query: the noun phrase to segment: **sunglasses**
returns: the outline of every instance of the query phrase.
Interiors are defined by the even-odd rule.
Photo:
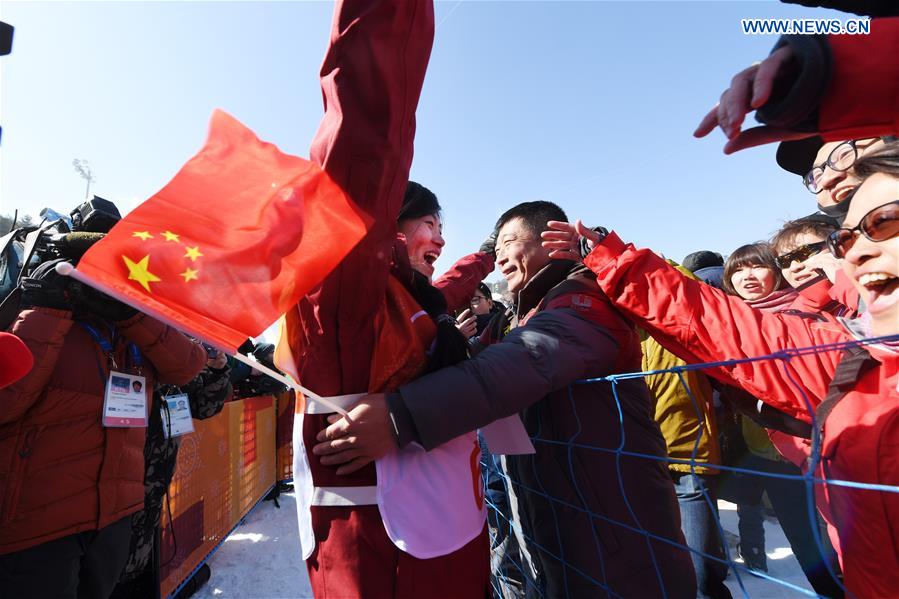
[[[792,251],[782,255],[777,256],[774,260],[779,269],[786,269],[790,267],[793,262],[803,262],[809,258],[825,249],[826,241],[821,241],[800,246]]]
[[[853,246],[859,234],[874,242],[879,242],[887,240],[899,234],[899,200],[895,200],[875,208],[863,216],[855,227],[838,229],[829,235],[826,241],[828,248],[835,257],[844,258],[846,254]]]

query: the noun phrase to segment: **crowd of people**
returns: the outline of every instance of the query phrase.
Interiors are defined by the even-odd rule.
[[[339,414],[314,401],[297,402],[294,460],[301,548],[315,597],[729,597],[726,554],[716,508],[719,496],[739,504],[739,554],[748,570],[767,570],[762,519],[769,503],[814,591],[824,597],[890,597],[899,589],[899,204],[899,151],[895,86],[899,18],[876,18],[869,36],[785,36],[765,61],[741,71],[698,127],[697,137],[720,127],[728,138],[726,152],[778,140],[777,164],[800,178],[808,193],[808,216],[785,222],[769,241],[748,240],[727,256],[702,248],[676,263],[622,241],[608,222],[590,229],[551,201],[510,202],[479,248],[436,278],[434,264],[444,250],[443,210],[435,192],[409,178],[417,106],[433,36],[433,6],[429,0],[384,0],[367,4],[338,2],[322,75],[326,112],[311,157],[375,219],[365,240],[286,316],[279,348],[257,347],[258,359],[292,375],[348,413]],[[4,363],[0,407],[0,589],[11,597],[146,597],[148,550],[178,450],[167,399],[183,397],[193,418],[214,417],[240,377],[252,392],[265,392],[225,356],[130,307],[59,274],[51,259],[23,279],[17,316],[0,342]],[[482,281],[495,267],[507,283],[507,296],[498,299]],[[744,117],[753,110],[763,127],[741,130]]]

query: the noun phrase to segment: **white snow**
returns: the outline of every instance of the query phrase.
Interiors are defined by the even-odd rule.
[[[296,505],[293,493],[280,495],[280,510],[270,501],[263,501],[253,510],[208,561],[211,568],[211,579],[194,597],[203,598],[291,599],[312,597],[305,566],[300,556],[296,519]],[[765,519],[765,530],[769,576],[789,582],[804,589],[810,588],[778,523]],[[741,590],[733,570],[729,574],[727,583],[735,598],[770,599],[792,598],[803,595],[793,589],[748,573],[744,568],[738,569],[747,593]],[[732,557],[736,555],[737,527],[736,505],[719,500],[721,519]]]
[[[312,594],[304,562],[300,555],[295,498],[293,492],[279,496],[280,509],[276,508],[272,501],[263,501],[252,510],[207,562],[211,568],[211,578],[193,597],[202,598],[280,599],[311,598]]]

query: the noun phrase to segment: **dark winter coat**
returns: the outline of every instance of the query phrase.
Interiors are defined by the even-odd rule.
[[[145,428],[104,428],[101,420],[108,369],[107,357],[84,329],[76,324],[68,311],[38,308],[23,310],[9,330],[23,340],[34,355],[35,364],[30,373],[16,383],[0,391],[0,554],[10,553],[79,532],[100,529],[139,510],[143,504],[144,446]],[[133,343],[143,356],[141,370],[149,389],[158,381],[179,384],[188,383],[200,370],[207,357],[202,347],[175,330],[141,313],[116,324],[115,359],[121,368],[129,365],[128,343]]]
[[[554,262],[538,273],[520,293],[516,312],[509,324],[509,332],[469,361],[427,375],[399,388],[403,404],[424,447],[431,448],[502,417],[519,413],[538,451],[533,455],[507,456],[507,466],[524,528],[529,535],[547,596],[603,597],[603,588],[623,597],[661,596],[660,581],[671,597],[695,597],[695,580],[688,552],[647,538],[629,528],[642,529],[683,544],[676,498],[665,464],[654,459],[619,455],[617,449],[665,458],[666,445],[653,418],[648,392],[643,380],[633,379],[617,383],[620,412],[610,383],[573,384],[576,380],[641,369],[640,341],[633,327],[614,310],[596,286],[592,273],[569,262]],[[485,335],[507,329],[501,324],[489,327]]]

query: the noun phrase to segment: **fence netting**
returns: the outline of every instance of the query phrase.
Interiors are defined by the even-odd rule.
[[[765,356],[614,375],[578,381],[568,388],[569,405],[577,410],[573,389],[580,385],[611,385],[619,427],[618,437],[596,445],[582,441],[591,424],[579,418],[574,431],[564,439],[555,430],[528,430],[538,455],[545,451],[557,455],[557,464],[571,482],[575,492],[559,493],[535,465],[531,477],[509,476],[509,458],[485,453],[482,463],[492,551],[492,583],[495,597],[593,596],[626,597],[610,580],[614,576],[607,570],[609,535],[602,530],[628,531],[644,537],[656,577],[661,584],[659,546],[676,546],[688,551],[703,579],[716,569],[734,597],[763,597],[822,596],[811,589],[829,588],[848,597],[828,531],[816,505],[816,493],[826,483],[860,492],[899,493],[899,486],[820,477],[821,437],[814,405],[786,365],[795,357],[822,352],[834,352],[875,343],[897,343],[899,336],[784,350]],[[703,406],[684,376],[691,371],[703,372],[753,361],[778,361],[780,370],[803,396],[810,421],[807,462],[796,466],[776,453],[760,459],[748,445],[734,450],[734,440],[726,438],[745,432],[733,424],[749,417],[734,410],[717,390],[711,410]],[[664,376],[675,377],[688,398],[697,419],[716,418],[718,443],[729,447],[714,464],[697,458],[706,427],[699,426],[688,459],[629,451],[621,386],[630,380]],[[701,501],[713,517],[702,525],[713,541],[712,545],[662,537],[642,527],[630,503],[648,500],[623,483],[629,459],[663,462],[676,486],[681,515],[686,501]],[[763,518],[772,526],[782,526],[790,551],[768,554],[767,560],[789,559],[791,575],[785,576],[783,567],[767,570],[765,556],[747,555],[756,521]],[[584,566],[582,547],[578,564],[567,559],[562,528],[572,521],[562,514],[582,513],[592,532],[577,537],[593,544],[594,563]],[[587,480],[576,472],[577,453],[597,451],[615,458],[615,480]],[[591,511],[585,497],[592,492],[601,505],[603,490],[622,493],[630,516],[629,522]],[[537,513],[522,506],[522,502],[540,502],[539,523],[544,544],[529,530]],[[679,595],[678,591],[661,585],[663,597]],[[554,529],[556,542],[546,543],[546,531]],[[561,568],[541,568],[547,560],[558,562]],[[733,510],[736,503],[738,514],[722,514],[719,506]],[[697,526],[692,516],[682,522],[682,527]],[[561,578],[552,582],[547,592],[547,575]],[[595,587],[595,594],[585,595],[585,588]]]

